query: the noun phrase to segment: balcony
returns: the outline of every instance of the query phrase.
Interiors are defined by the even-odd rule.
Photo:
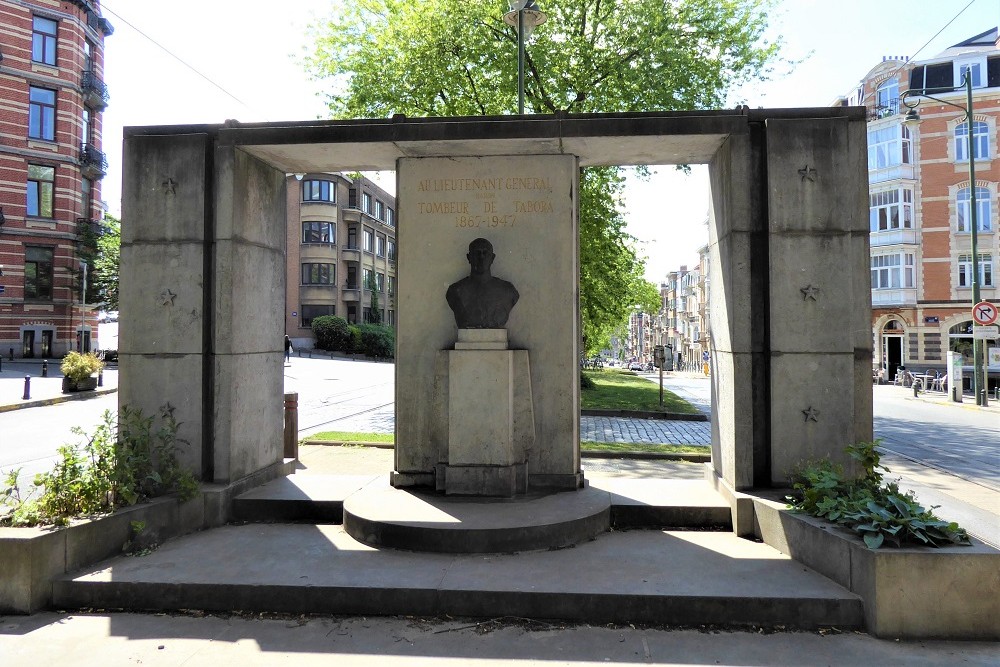
[[[108,164],[105,154],[92,145],[85,143],[81,144],[79,157],[81,173],[85,178],[96,180],[103,178],[107,172]]]
[[[917,306],[917,292],[916,288],[897,288],[895,289],[871,289],[872,307],[909,306]]]
[[[892,230],[870,232],[870,247],[880,247],[898,245],[915,245],[918,243],[917,236],[917,231],[913,229],[898,229]]]
[[[900,108],[903,107],[899,98],[894,98],[886,103],[869,107],[867,111],[867,121],[875,121],[894,116],[900,113]]]
[[[82,72],[81,85],[84,105],[98,111],[104,111],[108,105],[110,99],[108,89],[105,83],[91,71],[87,70]]]
[[[361,250],[355,246],[345,246],[341,248],[341,259],[344,261],[361,261]]]
[[[342,296],[345,302],[359,302],[361,299],[361,292],[360,285],[356,283],[345,283],[342,290]]]

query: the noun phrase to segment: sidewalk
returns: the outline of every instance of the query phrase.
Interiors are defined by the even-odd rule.
[[[59,369],[59,359],[47,360],[47,377],[42,377],[44,359],[17,359],[11,362],[4,358],[0,372],[0,413],[25,408],[49,405],[72,400],[83,400],[118,391],[118,367],[105,368],[100,379],[100,385],[96,390],[63,394],[61,387],[63,376]],[[28,385],[29,399],[24,398],[26,376],[30,378]]]

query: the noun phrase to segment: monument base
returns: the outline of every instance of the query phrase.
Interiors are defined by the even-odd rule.
[[[436,489],[450,495],[465,495],[509,497],[527,492],[527,478],[526,462],[503,466],[493,465],[459,465],[439,464],[436,469]]]

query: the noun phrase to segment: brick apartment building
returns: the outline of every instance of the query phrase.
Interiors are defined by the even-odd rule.
[[[324,173],[288,175],[287,184],[287,275],[285,327],[296,348],[311,348],[315,340],[311,328],[312,318],[324,315],[337,315],[352,323],[369,322],[372,286],[377,293],[379,315],[383,324],[395,326],[396,267],[396,214],[395,199],[364,176]]]
[[[18,357],[59,357],[70,349],[92,349],[97,321],[83,304],[82,291],[85,269],[78,254],[86,227],[97,231],[102,216],[100,183],[108,167],[101,149],[101,113],[108,104],[108,93],[103,81],[103,41],[114,29],[101,15],[98,3],[90,0],[0,0],[0,268],[0,352]]]
[[[997,279],[1000,160],[998,153],[998,118],[1000,114],[1000,45],[996,28],[959,43],[932,58],[918,61],[891,57],[874,67],[851,94],[837,99],[836,104],[861,105],[869,108],[868,149],[872,299],[872,330],[876,367],[885,368],[890,379],[899,368],[944,370],[949,349],[963,353],[966,366],[972,367],[972,317],[971,188],[975,187],[978,228],[979,274],[982,300],[998,301]],[[973,131],[976,184],[969,183],[968,127],[962,110],[926,97],[916,97],[922,122],[913,130],[902,124],[907,110],[899,96],[909,89],[934,89],[933,96],[965,107],[967,98],[962,76],[971,70],[973,83]],[[989,367],[995,387],[1000,364],[995,355]]]

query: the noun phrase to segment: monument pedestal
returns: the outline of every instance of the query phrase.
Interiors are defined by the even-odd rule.
[[[528,351],[507,349],[507,333],[505,329],[460,329],[455,349],[446,351],[448,395],[447,416],[447,460],[436,467],[435,487],[446,494],[509,497],[527,492],[527,457],[534,440],[534,421],[531,400]]]

